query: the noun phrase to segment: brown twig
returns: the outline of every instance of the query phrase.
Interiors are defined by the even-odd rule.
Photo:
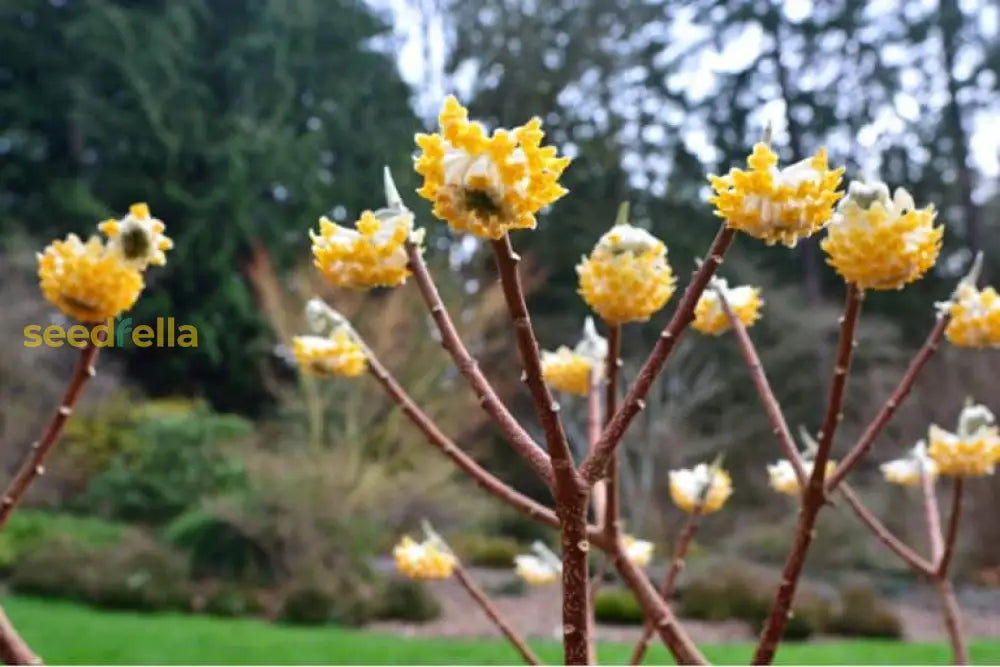
[[[520,493],[490,473],[457,446],[413,400],[391,374],[369,350],[367,354],[369,372],[379,383],[392,400],[396,402],[407,416],[421,431],[430,443],[439,449],[447,456],[480,487],[527,516],[558,529],[559,523],[556,513],[532,499]]]
[[[863,299],[863,291],[850,283],[847,287],[846,300],[833,376],[825,415],[809,482],[803,495],[795,537],[783,570],[781,580],[752,661],[753,665],[770,664],[783,634],[796,588],[813,538],[815,522],[826,498],[824,479],[836,428],[840,420],[845,386],[854,344],[854,333]]]
[[[605,373],[606,377],[604,417],[604,428],[617,410],[617,394],[619,371],[620,345],[621,330],[620,325],[613,324],[609,326],[608,339],[608,353],[606,359]],[[621,507],[620,500],[618,452],[613,452],[608,464],[606,483],[606,511],[601,523],[609,540],[617,540],[620,535]]]
[[[450,354],[459,370],[473,389],[481,405],[501,430],[510,444],[518,453],[541,477],[551,487],[553,483],[553,473],[549,455],[534,440],[506,407],[480,369],[478,364],[465,347],[447,311],[418,247],[409,241],[406,245],[410,269],[420,292],[431,313],[441,336],[443,346]]]
[[[937,495],[935,489],[935,476],[923,469],[923,463],[921,462],[922,469],[921,480],[922,493],[924,502],[925,520],[928,533],[928,541],[931,553],[931,561],[936,564],[942,557],[944,549]]]
[[[953,651],[954,665],[965,665],[969,664],[968,650],[963,631],[960,610],[951,584],[946,576],[935,580],[935,586],[940,598],[945,626]]]
[[[40,665],[44,664],[40,657],[36,655],[18,633],[2,608],[0,608],[0,660],[6,665]]]
[[[900,540],[876,517],[867,509],[852,489],[846,482],[842,482],[837,489],[845,499],[854,512],[881,542],[909,566],[916,574],[929,577],[933,575],[934,568],[933,564],[922,557]]]
[[[964,478],[959,476],[954,479],[952,503],[943,549],[940,558],[936,563],[936,577],[941,578],[946,577],[957,540],[958,529],[963,505],[963,497]]]
[[[669,599],[675,588],[677,580],[684,566],[687,550],[697,531],[701,516],[700,505],[694,512],[690,513],[683,529],[678,538],[671,563],[664,577],[660,590],[660,596],[666,603]],[[647,622],[630,658],[629,665],[636,665],[641,664],[646,652],[653,630],[653,626]]]
[[[95,363],[100,349],[92,339],[81,351],[59,406],[46,427],[40,440],[33,443],[20,469],[9,485],[0,502],[0,530],[4,526],[34,480],[44,473],[44,465],[48,456],[58,441],[87,381],[96,375]],[[98,333],[103,344],[104,331]]]
[[[528,664],[533,665],[538,665],[542,664],[524,640],[503,617],[484,591],[475,583],[461,564],[457,561],[454,571],[455,577],[509,641]]]
[[[721,306],[729,321],[736,337],[739,349],[745,361],[763,407],[772,427],[772,431],[777,438],[786,458],[790,461],[803,493],[807,483],[807,475],[792,434],[788,426],[779,403],[771,387],[755,347],[745,327],[732,309],[722,289],[715,289]]]
[[[644,400],[653,382],[665,364],[683,333],[692,320],[695,307],[701,295],[719,266],[735,235],[735,231],[723,225],[720,229],[708,251],[708,255],[693,274],[691,282],[686,289],[672,317],[664,329],[629,389],[621,405],[609,422],[596,448],[585,460],[579,470],[586,483],[591,485],[604,476],[608,464],[632,420],[645,406]]]
[[[642,570],[628,559],[621,541],[618,540],[614,549],[609,552],[614,566],[628,587],[632,591],[643,610],[645,617],[650,620],[652,625],[679,665],[708,665],[707,661],[678,622],[667,604]]]
[[[598,374],[593,372],[587,399],[588,403],[587,420],[588,444],[588,454],[593,449],[600,437],[602,428],[601,391],[602,383]],[[607,488],[604,480],[599,480],[592,489],[592,502],[595,523],[600,524],[604,518],[607,493]]]
[[[870,422],[849,452],[840,462],[828,479],[826,485],[828,491],[836,488],[869,450],[880,433],[911,390],[920,372],[936,351],[950,320],[950,315],[939,313],[935,324],[917,353],[911,361],[899,383],[874,419]]]
[[[517,266],[518,258],[507,235],[492,243],[502,289],[513,324],[517,344],[524,370],[524,380],[529,390],[538,418],[543,430],[553,470],[557,510],[560,521],[563,568],[563,609],[564,659],[566,664],[588,664],[592,656],[590,624],[587,518],[589,487],[585,486],[576,470],[563,426],[558,415],[559,408],[543,378],[538,345],[527,308]]]

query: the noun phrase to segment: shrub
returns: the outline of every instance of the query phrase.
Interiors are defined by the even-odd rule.
[[[594,599],[595,617],[598,622],[616,625],[642,625],[644,621],[644,615],[639,604],[630,590],[622,588],[601,588]]]
[[[251,581],[263,584],[271,584],[276,580],[277,572],[266,547],[259,540],[249,536],[239,524],[199,509],[184,513],[171,522],[163,532],[163,539],[170,544],[189,553],[191,573],[194,578],[220,578],[230,581]]]
[[[11,589],[19,593],[72,599],[99,607],[142,611],[163,610],[184,610],[189,608],[191,596],[185,559],[182,555],[167,549],[142,536],[133,536],[111,547],[97,547],[82,545],[70,537],[58,536],[40,543],[14,567],[11,578]]]
[[[20,509],[10,517],[9,521],[0,534],[0,570],[7,571],[25,554],[33,550],[40,544],[56,536],[64,536],[83,546],[96,547],[110,546],[122,540],[125,534],[131,529],[124,525],[92,517],[81,517],[65,514],[27,509]]]
[[[420,623],[430,621],[440,617],[442,612],[441,605],[424,583],[407,579],[391,578],[383,584],[379,597],[377,617],[381,619],[408,621]]]
[[[281,620],[287,623],[305,625],[319,625],[329,623],[348,626],[360,626],[374,618],[378,610],[378,605],[375,587],[355,573],[305,577],[291,585],[284,597],[280,613]]]
[[[450,540],[450,544],[464,561],[471,565],[488,568],[509,569],[513,567],[515,557],[526,550],[516,540],[507,537],[491,536],[475,534],[461,534],[455,536]]]
[[[894,610],[880,598],[876,590],[865,584],[850,584],[841,589],[839,608],[830,623],[830,629],[833,633],[849,636],[887,638],[898,638],[902,636],[902,624]]]
[[[205,597],[203,611],[211,615],[228,617],[251,616],[260,614],[265,609],[255,590],[228,584],[216,589]]]

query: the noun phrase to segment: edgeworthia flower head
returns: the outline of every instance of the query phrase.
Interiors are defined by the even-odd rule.
[[[723,308],[719,295],[720,290],[726,301],[739,321],[746,327],[752,326],[760,316],[760,309],[763,301],[760,297],[760,288],[744,285],[730,288],[724,278],[713,278],[710,289],[704,291],[696,305],[692,327],[705,335],[718,335],[730,329],[731,323]]]
[[[562,567],[561,562],[557,556],[542,543],[536,541],[532,546],[533,554],[522,554],[515,557],[515,571],[528,585],[542,585],[552,583],[558,580],[561,575]]]
[[[968,403],[960,414],[957,432],[949,432],[933,424],[929,427],[928,436],[929,445],[928,453],[942,475],[961,476],[980,476],[992,474],[995,466],[1000,459],[1000,438],[994,415],[986,406]]]
[[[697,511],[703,514],[714,513],[721,509],[732,493],[732,485],[730,475],[719,466],[701,463],[692,468],[674,470],[669,473],[671,497],[676,505],[685,512],[690,513]]]
[[[468,121],[468,111],[452,96],[447,96],[439,116],[440,133],[416,134],[416,141],[422,152],[415,161],[415,171],[425,179],[418,193],[433,203],[433,214],[446,222],[454,231],[469,232],[480,238],[497,240],[513,229],[535,229],[537,212],[567,193],[557,180],[571,161],[566,157],[558,157],[555,147],[540,145],[544,134],[538,117],[513,130],[499,129],[489,136],[481,124]]]
[[[408,536],[404,536],[394,548],[393,554],[398,571],[405,576],[415,579],[446,579],[453,573],[457,562],[453,554],[443,549],[432,540],[426,540],[420,544]]]
[[[979,251],[967,276],[960,282],[951,299],[938,305],[941,312],[950,315],[951,319],[945,331],[946,340],[959,347],[978,348],[1000,348],[1000,295],[992,286],[980,290],[976,286],[982,268],[983,254]]]
[[[556,390],[578,395],[587,395],[590,391],[595,379],[602,377],[604,361],[607,354],[607,341],[597,333],[593,320],[589,316],[585,322],[583,337],[573,351],[565,346],[559,347],[555,352],[543,351],[541,357],[542,370],[544,379]]]
[[[635,566],[644,567],[650,563],[654,549],[653,543],[648,541],[637,539],[631,535],[623,535],[622,540],[626,556]]]
[[[906,456],[883,463],[880,468],[887,482],[905,486],[919,486],[925,478],[935,478],[938,473],[938,467],[936,463],[927,453],[927,445],[925,440],[920,440]]]
[[[866,183],[852,181],[847,196],[839,205],[828,228],[828,235],[820,244],[828,256],[828,262],[846,281],[864,289],[884,290],[899,289],[923,276],[936,263],[940,250],[944,226],[933,227],[936,213],[932,205],[918,210],[911,195],[904,188],[898,188],[890,199],[888,186],[881,182]]]
[[[675,291],[676,279],[668,262],[666,245],[647,231],[628,223],[628,204],[623,204],[613,227],[601,237],[589,257],[584,257],[576,269],[579,279],[579,292],[587,304],[610,325],[636,321],[645,321],[664,306]]]
[[[118,251],[125,262],[140,270],[145,270],[149,265],[162,266],[167,262],[165,252],[173,248],[173,241],[165,235],[165,224],[160,220],[151,216],[147,203],[136,203],[130,206],[129,213],[122,219],[109,219],[99,223],[98,229],[109,238],[109,247]]]

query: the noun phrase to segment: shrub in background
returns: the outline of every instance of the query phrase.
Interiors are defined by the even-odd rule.
[[[595,619],[599,622],[614,625],[642,625],[644,621],[644,615],[642,610],[631,591],[626,588],[603,588],[598,591],[594,599]]]
[[[449,543],[463,561],[470,565],[481,567],[503,569],[512,569],[515,557],[526,549],[517,540],[507,537],[464,533],[455,535],[449,538]]]
[[[415,580],[393,577],[388,579],[382,584],[378,599],[377,618],[387,620],[396,620],[420,623],[431,621],[441,617],[442,607],[425,583]]]
[[[0,534],[0,571],[9,572],[16,562],[47,540],[59,536],[67,538],[84,547],[102,547],[112,545],[122,540],[126,534],[135,530],[128,526],[94,517],[82,517],[60,513],[28,509],[21,509],[12,515]]]
[[[834,633],[847,636],[882,638],[898,638],[902,636],[902,624],[896,612],[881,598],[876,590],[869,585],[862,583],[849,583],[840,590],[840,602],[836,613],[831,620],[830,629]]]

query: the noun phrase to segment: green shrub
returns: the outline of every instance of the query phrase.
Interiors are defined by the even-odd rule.
[[[133,536],[111,547],[97,547],[82,545],[71,538],[60,535],[40,543],[17,563],[12,571],[10,586],[13,591],[27,594],[71,599],[104,608],[144,611],[161,610],[185,610],[189,608],[191,596],[185,557],[141,536]]]
[[[630,590],[622,588],[603,588],[598,591],[594,601],[595,611],[595,617],[598,622],[615,625],[642,625],[644,621],[644,614],[638,602]]]
[[[453,537],[449,542],[465,563],[479,567],[505,569],[513,567],[515,556],[525,551],[519,542],[509,537],[489,536],[474,534],[461,534]]]
[[[841,589],[839,608],[829,624],[831,632],[846,636],[882,638],[898,638],[902,636],[902,624],[894,610],[880,598],[879,594],[872,587],[862,584],[851,584]]]
[[[505,511],[491,523],[491,533],[512,539],[522,544],[529,544],[537,540],[547,543],[552,540],[554,533],[552,529],[518,512]]]
[[[8,571],[25,554],[35,549],[38,545],[55,536],[64,536],[83,546],[96,547],[110,546],[122,540],[125,534],[131,530],[128,526],[94,517],[82,517],[66,514],[26,509],[20,509],[10,516],[10,520],[0,533],[0,571]]]
[[[202,610],[206,613],[217,616],[231,617],[252,616],[262,613],[264,608],[255,590],[230,584],[219,587],[206,596]]]
[[[230,581],[250,581],[262,584],[273,584],[277,577],[277,572],[265,547],[257,540],[247,534],[237,523],[198,509],[184,513],[169,524],[162,534],[164,541],[189,553],[191,573],[195,579],[208,578],[219,578]]]
[[[377,591],[375,586],[352,571],[340,574],[306,577],[291,585],[284,597],[280,613],[281,620],[287,623],[305,625],[319,625],[329,623],[346,626],[360,626],[373,619],[378,613]]]
[[[423,582],[399,578],[391,578],[384,583],[380,592],[377,617],[381,619],[407,621],[420,623],[429,621],[439,618],[442,612],[440,604]]]

